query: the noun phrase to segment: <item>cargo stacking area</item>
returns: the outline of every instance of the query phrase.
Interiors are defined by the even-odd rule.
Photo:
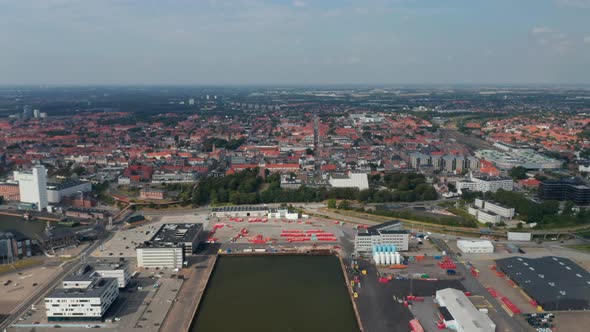
[[[281,256],[273,255],[241,256],[223,255],[218,258],[204,295],[192,324],[191,331],[215,331],[270,332],[281,331],[322,332],[326,331],[355,332],[360,331],[346,284],[339,259],[332,255],[295,255]]]

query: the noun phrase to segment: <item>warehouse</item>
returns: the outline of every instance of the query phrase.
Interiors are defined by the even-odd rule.
[[[457,247],[464,253],[493,253],[494,249],[493,245],[490,241],[484,240],[457,240]]]
[[[237,217],[267,217],[268,213],[268,208],[263,206],[229,206],[225,207],[220,207],[212,208],[211,216],[220,218]]]
[[[534,259],[515,257],[500,259],[496,261],[497,269],[504,273],[521,288],[545,310],[590,310],[590,273],[569,259],[551,256]]]
[[[188,223],[184,224],[164,224],[152,238],[136,248],[138,267],[164,267],[181,268],[186,256],[191,255],[195,252],[200,241],[203,225],[199,223]]]
[[[479,311],[462,291],[451,288],[436,291],[436,300],[439,306],[439,310],[446,327],[450,328],[459,332],[491,332],[495,331],[496,327],[494,323],[486,314]]]
[[[397,251],[407,251],[409,247],[409,241],[410,233],[406,230],[404,230],[401,222],[397,220],[393,220],[381,224],[369,227],[366,229],[359,229],[359,230],[355,237],[355,252],[362,254],[371,254],[375,245],[380,245],[384,244],[395,245]]]

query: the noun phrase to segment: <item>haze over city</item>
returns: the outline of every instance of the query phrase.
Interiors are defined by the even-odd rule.
[[[590,325],[590,55],[590,0],[0,0],[0,203],[0,330],[6,332],[44,331],[165,332],[587,332]]]
[[[464,83],[487,84],[590,84],[590,29],[587,22],[590,12],[590,2],[586,0],[502,0],[492,1],[378,0],[356,1],[262,0],[158,1],[120,0],[0,0],[0,21],[2,52],[0,59],[0,84],[354,84],[449,84]]]

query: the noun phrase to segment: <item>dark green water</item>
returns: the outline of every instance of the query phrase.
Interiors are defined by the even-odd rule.
[[[45,228],[46,223],[42,221],[25,221],[24,219],[12,216],[0,215],[0,232],[11,230],[15,230],[19,231],[28,236],[34,239],[36,238],[35,234],[42,234]]]
[[[219,257],[193,324],[191,331],[206,332],[228,331],[253,332],[331,332],[359,332],[338,259],[333,256],[273,256],[227,257]]]

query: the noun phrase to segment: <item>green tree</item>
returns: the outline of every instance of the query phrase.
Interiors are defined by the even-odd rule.
[[[527,169],[521,166],[517,166],[519,167],[513,167],[509,172],[509,176],[515,179],[520,180],[525,179],[527,178],[526,171],[527,173]]]
[[[327,202],[327,206],[332,209],[336,208],[337,203],[335,199],[329,199]]]
[[[565,201],[563,211],[562,213],[566,215],[570,215],[573,214],[574,211],[573,210],[575,206],[575,203],[571,201],[567,200],[569,201]]]
[[[342,200],[338,205],[338,209],[347,210],[351,209],[350,208],[350,204],[349,201],[345,200]]]

